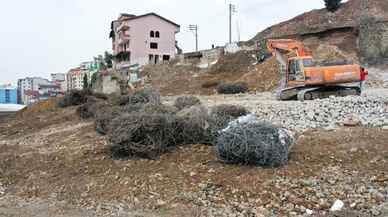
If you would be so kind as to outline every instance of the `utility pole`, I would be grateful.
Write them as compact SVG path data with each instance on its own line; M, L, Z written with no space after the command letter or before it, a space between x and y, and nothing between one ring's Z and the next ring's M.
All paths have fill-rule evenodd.
M190 25L189 28L194 34L195 35L196 45L196 51L198 51L198 26L196 25Z
M232 43L232 17L233 13L237 12L236 9L235 5L234 5L230 3L229 6L229 43Z

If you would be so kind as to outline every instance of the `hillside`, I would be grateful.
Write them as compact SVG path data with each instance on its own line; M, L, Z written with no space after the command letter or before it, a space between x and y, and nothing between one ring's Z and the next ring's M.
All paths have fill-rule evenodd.
M361 18L374 18L378 20L383 20L388 21L388 13L385 12L388 10L388 1L382 0L351 0L343 4L334 14L329 12L325 9L317 9L302 14L292 19L270 27L257 34L251 41L253 41L270 38L293 36L301 36L310 34L319 33L335 29L358 28L361 22Z
M271 38L294 38L303 41L306 46L314 51L319 45L324 44L338 47L351 60L357 60L374 64L379 63L384 63L388 57L388 40L385 36L388 31L388 13L385 12L388 10L388 1L384 0L351 0L342 4L338 11L333 13L329 12L325 9L319 9L304 13L292 19L270 27L259 33L247 43L252 45L255 41L259 41Z

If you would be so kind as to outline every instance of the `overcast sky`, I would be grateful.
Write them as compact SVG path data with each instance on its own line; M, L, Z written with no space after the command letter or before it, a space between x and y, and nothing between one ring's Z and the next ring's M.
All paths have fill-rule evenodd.
M236 3L237 11L234 17L233 26L234 40L238 40L236 24L239 23L241 40L247 40L251 38L258 32L278 22L284 21L304 12L324 7L323 0L206 0L91 0L13 0L2 2L0 8L0 84L7 83L16 84L17 79L29 76L41 76L49 78L50 73L64 73L73 67L77 67L80 62L92 60L93 56L101 54L106 50L111 51L111 42L108 36L110 28L110 22L118 17L120 12L131 13L138 15L150 12L155 12L181 25L181 32L177 34L177 39L184 52L192 51L196 48L193 34L188 29L188 25L196 23L199 27L199 45L200 49L210 48L212 44L223 45L228 41L228 2Z

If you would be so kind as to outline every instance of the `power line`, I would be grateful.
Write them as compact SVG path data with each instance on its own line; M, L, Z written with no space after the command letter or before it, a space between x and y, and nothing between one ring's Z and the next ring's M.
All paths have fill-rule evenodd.
M193 32L195 36L196 46L196 51L198 51L198 25L189 25L189 29Z

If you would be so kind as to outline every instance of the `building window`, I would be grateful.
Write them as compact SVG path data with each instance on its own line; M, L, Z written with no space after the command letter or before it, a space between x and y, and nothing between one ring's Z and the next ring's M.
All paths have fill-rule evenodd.
M160 38L160 34L159 31L156 31L155 36L156 38Z
M153 49L158 49L158 43L150 43L150 48Z
M151 31L150 33L150 37L153 38L155 37L155 35L154 31Z
M168 62L170 59L170 55L163 55L163 62Z
M10 103L11 101L10 90L6 89L5 92L5 103Z
M150 54L149 57L149 64L153 64L154 60L154 55Z

